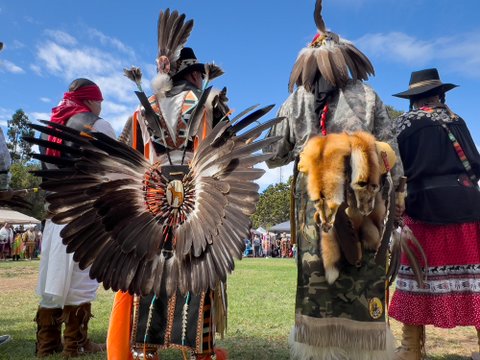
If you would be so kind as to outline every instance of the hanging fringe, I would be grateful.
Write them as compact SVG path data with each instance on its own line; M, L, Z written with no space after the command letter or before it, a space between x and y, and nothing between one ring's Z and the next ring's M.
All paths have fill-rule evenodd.
M213 304L212 308L214 312L214 317L215 331L219 334L221 339L223 339L227 329L227 322L228 306L226 288L226 283L219 282L216 287L214 291L215 295L213 300Z
M385 350L387 325L383 322L361 322L347 319L337 318L323 318L321 319L297 314L295 332L295 340L299 342L311 345L315 347L336 347L358 349L362 349L370 351Z
M358 325L359 328L347 330L344 328L336 328L326 327L319 332L315 332L312 336L324 341L316 341L317 343L321 342L321 345L312 345L299 339L298 327L293 328L289 338L289 342L291 358L297 360L390 360L394 358L395 348L395 340L391 331L385 323L375 323L378 327L382 326L383 330L369 330L361 331L362 325ZM370 324L355 322L363 325L368 328ZM379 339L375 339L375 334L380 334ZM331 320L343 320L341 319L328 319ZM326 341L328 338L331 342ZM369 331L370 333L366 336Z

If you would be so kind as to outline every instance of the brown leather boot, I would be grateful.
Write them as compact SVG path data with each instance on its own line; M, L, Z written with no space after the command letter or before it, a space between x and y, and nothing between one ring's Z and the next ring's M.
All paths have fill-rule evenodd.
M397 351L395 355L394 360L422 360L424 353L424 345L425 337L424 326L410 325L404 324L402 329L403 333L401 344L401 347Z
M36 316L34 320L37 324L36 343L36 348L35 353L37 357L45 357L62 351L61 333L62 319L61 321L62 312L62 308L52 308L54 309L39 307Z
M88 322L92 316L91 311L91 303L85 303L78 306L64 306L62 317L65 323L63 357L68 358L75 357L91 353L104 352L106 348L105 344L97 344L88 339Z

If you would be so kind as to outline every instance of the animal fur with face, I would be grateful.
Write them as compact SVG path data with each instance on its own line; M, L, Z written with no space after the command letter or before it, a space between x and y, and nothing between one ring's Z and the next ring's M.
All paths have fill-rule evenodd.
M381 176L379 159L376 148L375 139L372 135L365 132L358 132L350 135L351 146L352 150L351 155L351 181L350 186L355 195L356 207L362 215L368 216L373 211L375 204L375 198L380 189L380 180Z
M309 140L300 156L299 170L307 175L307 189L310 199L314 201L316 210L315 219L321 223L321 242L322 258L328 283L332 284L339 276L338 263L341 257L341 252L338 240L332 228L339 207L345 200L349 206L346 210L346 214L350 218L353 229L359 236L363 247L370 250L376 250L379 246L386 213L386 207L380 192L380 176L387 171L379 161L383 161L378 153L387 151L391 168L396 160L393 151L385 142L378 150L374 137L368 133L360 132L349 135L344 133L338 134L331 134L325 137L318 136ZM345 166L348 160L351 167ZM352 194L345 198L345 193ZM359 246L358 243L351 246Z
M331 134L326 137L320 136L313 137L308 141L301 154L298 169L308 176L307 185L307 190L310 198L315 204L317 211L317 216L320 220L322 225L322 230L326 231L330 230L333 225L338 207L344 202L345 170L345 166L347 159L350 155L351 149L348 135L344 133L338 134Z
M339 206L345 201L345 189L346 183L345 166L351 153L349 136L343 132L339 134L331 134L325 137L321 136L314 137L309 140L300 156L298 169L307 175L307 189L310 199L314 202L316 210L315 219L321 226L321 240L322 258L328 283L332 284L339 277L339 269L337 265L342 256L339 244L332 229Z

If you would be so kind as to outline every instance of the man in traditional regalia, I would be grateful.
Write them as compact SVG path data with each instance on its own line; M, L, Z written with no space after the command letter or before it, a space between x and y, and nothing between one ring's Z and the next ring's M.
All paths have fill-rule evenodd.
M91 303L96 297L99 282L90 278L88 269L80 269L78 263L74 261L73 255L68 253L60 235L65 226L56 224L55 214L56 210L55 206L51 202L48 207L49 213L44 230L44 239L42 248L38 283L36 291L41 298L35 319L37 325L36 340L36 357L46 357L61 351L64 357L73 357L105 350L105 345L97 344L90 340L88 336L88 324L92 316L91 309ZM80 78L73 80L59 105L52 109L51 121L67 129L78 130L100 131L111 137L115 137L115 132L107 121L99 117L103 98L100 88L89 79ZM62 172L67 160L61 160L62 156L68 156L57 148L69 143L52 135L45 135L42 139L38 139L42 155L36 155L41 161L45 155L58 160L55 165L43 163L43 166L53 171ZM44 180L44 189L54 193L56 185L48 186L48 175ZM25 234L31 234L31 238L34 244L36 234L29 229ZM65 324L62 341L62 323ZM37 175L45 175L40 170Z
M330 248L319 246L323 241L325 223L318 223L318 206L329 194L323 193L313 202L307 190L307 176L295 168L294 187L295 211L291 238L298 244L298 278L296 299L295 324L290 339L292 357L298 359L333 359L352 360L391 359L394 347L393 340L385 320L385 251L389 236L387 218L382 219L380 226L380 237L374 240L382 244L376 249L367 249L362 245L356 257L348 256L351 244L350 237L363 237L351 228L351 219L345 216L345 207L340 206L332 230L339 241L342 252L341 258L327 272L324 259L329 255ZM319 32L307 47L301 51L291 73L289 88L292 93L279 110L279 115L287 118L270 130L269 136L283 136L281 140L266 149L276 154L267 164L271 167L282 166L294 160L297 168L298 159L309 139L320 136L327 137L331 134L345 132L352 134L360 131L371 134L378 140L389 144L394 153L399 153L391 121L381 100L372 88L362 82L375 72L367 57L350 42L327 30L321 14L322 0L317 0L314 17ZM345 186L338 196L353 192L349 180L356 176L347 168L338 175L327 170L321 175L330 176L337 175ZM398 184L402 171L401 163L397 160L391 170L386 162L385 170L393 175L393 185L389 191ZM393 202L384 197L382 201L390 205L390 220L393 214ZM344 161L354 162L355 155L349 152ZM384 179L380 194L388 187Z
M277 141L278 137L255 141L261 133L282 120L277 118L261 124L257 120L274 107L272 105L256 110L252 107L229 119L225 90L215 91L205 85L222 72L216 65L199 63L193 50L184 46L193 27L193 20L185 21L185 15L168 10L160 12L158 27L159 51L157 61L158 76L153 82L154 95L148 98L141 89L141 71L137 68L126 70L125 74L136 83L140 90L136 93L142 105L127 123L119 142L98 133L70 131L50 122L45 126L31 125L39 131L68 139L74 146L57 146L63 153L72 155L70 159L42 158L47 162L65 162L62 172L47 171L43 175L52 180L47 183L56 191L46 199L58 213L54 218L60 223L67 224L61 234L69 252L73 252L81 268L91 265L90 276L117 292L111 315L107 345L108 359L156 359L160 349L181 349L185 358L189 352L192 359L222 359L226 354L215 349L214 337L216 332L223 333L226 326L226 276L234 269L234 258L241 259L245 247L244 240L250 230L250 220L259 197L256 181L265 171L252 166L271 158L271 154L258 154L259 150Z
M194 148L201 137L206 135L219 121L226 119L228 110L225 91L205 90L204 85L214 78L223 74L220 68L212 64L203 64L198 61L193 49L183 46L193 26L193 21L186 21L179 31L173 27L169 27L168 21L182 23L185 15L167 11L160 14L158 25L159 46L157 61L157 76L151 83L155 93L148 100L160 121L160 134L153 134L149 127L144 108L139 108L129 120L122 134L123 140L142 153L153 164L163 157L177 165L191 161ZM133 317L131 340L134 356L147 351L148 356L155 356L158 348L174 348L191 352L193 359L225 358L225 352L214 348L215 332L223 335L226 328L226 302L225 285L220 282L214 288L196 295L191 293L184 295L177 293L170 297L166 293L159 297L150 296L134 296L131 309ZM205 106L202 114L195 114L202 117L196 134L200 134L195 141L189 141L188 129L192 111L203 94ZM115 333L120 324L115 321L116 313L115 306L131 296L118 293L114 306L114 311L110 327L110 334ZM134 82L140 80L134 69L126 73ZM109 345L112 355L118 345L111 335ZM171 52L179 51L179 56L175 64L171 64L172 56L169 52L169 47ZM166 43L171 35L177 43L176 47ZM158 312L152 315L149 310L154 305ZM189 316L186 320L182 311L186 311L188 305ZM116 356L108 355L112 360Z

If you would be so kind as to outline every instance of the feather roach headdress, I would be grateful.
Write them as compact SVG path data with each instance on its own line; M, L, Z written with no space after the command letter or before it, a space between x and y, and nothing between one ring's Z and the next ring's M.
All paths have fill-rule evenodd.
M318 32L312 41L306 48L302 49L296 61L292 70L289 82L289 91L292 92L295 85L300 86L304 86L307 91L313 91L315 82L320 75L329 83L335 87L340 88L344 87L346 83L349 79L367 80L369 75L374 75L374 69L371 63L367 57L349 41L341 38L336 34L327 30L326 26L321 13L322 9L322 0L317 0L314 13L314 18Z

